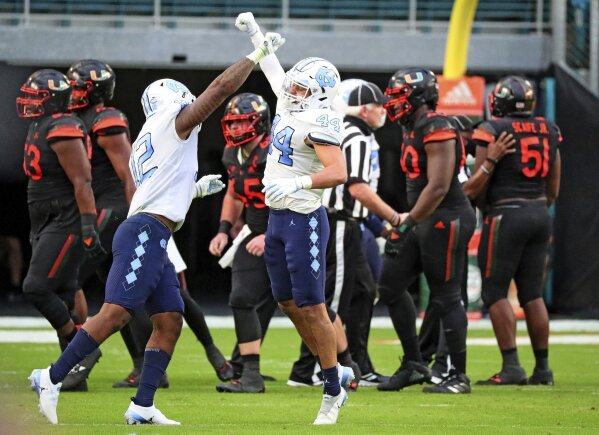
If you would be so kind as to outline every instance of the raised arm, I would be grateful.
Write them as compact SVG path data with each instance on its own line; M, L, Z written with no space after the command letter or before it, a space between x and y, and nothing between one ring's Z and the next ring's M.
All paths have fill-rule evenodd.
M270 84L273 91L278 98L282 87L285 76L285 72L275 54L271 54L264 57L259 63L262 70ZM241 31L247 34L255 48L259 47L263 41L264 37L252 13L250 12L246 12L238 15L235 25Z
M251 53L239 61L228 68L216 78L200 96L191 104L183 109L178 115L175 123L175 127L178 135L182 138L187 138L193 129L207 119L210 114L217 108L244 83L255 65L259 63L264 57L275 52L285 41L278 33L267 33L261 44Z

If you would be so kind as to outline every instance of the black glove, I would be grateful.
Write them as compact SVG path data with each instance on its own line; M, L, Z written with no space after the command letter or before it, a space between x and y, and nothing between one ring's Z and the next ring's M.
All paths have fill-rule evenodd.
M96 258L105 255L106 253L100 242L99 235L96 224L96 220L97 218L95 214L81 214L81 232L84 249L90 259Z
M407 238L409 232L417 223L409 216L401 224L390 233L385 244L384 251L387 256L392 257L396 257L400 251L401 247Z

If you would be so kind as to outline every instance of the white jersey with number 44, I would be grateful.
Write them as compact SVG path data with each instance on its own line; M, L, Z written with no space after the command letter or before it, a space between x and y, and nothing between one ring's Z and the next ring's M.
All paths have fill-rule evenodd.
M148 117L132 147L132 152L129 163L130 169L136 186L136 190L129 209L128 217L141 212L145 212L162 215L176 223L176 231L182 226L191 203L198 170L197 155L197 150L199 126L194 129L186 140L181 139L178 135L175 128L175 120L182 108L179 103L173 103Z
M342 118L338 113L329 109L315 109L292 111L283 109L278 111L272 123L271 139L263 183L267 186L273 179L284 178L292 178L317 173L325 167L318 158L312 145L307 145L306 140L330 146L340 146L344 133ZM275 209L290 209L299 213L308 214L321 206L321 200L323 189L302 189L278 201L265 200L268 206Z

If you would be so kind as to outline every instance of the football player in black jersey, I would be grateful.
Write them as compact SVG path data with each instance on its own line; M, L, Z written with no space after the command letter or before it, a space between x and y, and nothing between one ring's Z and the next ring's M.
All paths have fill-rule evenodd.
M28 203L31 227L30 238L32 246L32 255L27 275L23 284L23 293L35 306L57 331L63 350L76 334L78 319L73 319L70 312L74 307L74 296L78 286L78 273L84 251L93 259L106 254L101 244L97 226L96 205L93 193L89 149L86 145L86 126L77 116L67 113L72 90L66 75L51 69L43 69L33 73L21 87L21 96L16 100L19 117L32 119L25 141L23 167L28 179Z
M473 138L477 145L476 152L475 172L464 188L469 197L474 198L484 207L484 223L478 257L483 280L482 299L488 308L503 362L501 371L488 379L476 383L485 385L530 384L554 385L553 374L548 364L549 319L542 295L546 261L551 233L551 219L547 209L558 196L560 180L560 156L558 147L562 139L557 125L541 117L534 117L535 95L531 82L521 77L507 76L499 81L490 96L490 109L494 119L481 124L474 133ZM507 297L508 287L513 278L518 291L518 299L525 312L528 330L536 362L532 376L528 378L518 359L516 343L516 319ZM494 139L512 135L516 144L508 151L492 149Z
M131 153L129 126L126 116L119 110L106 104L113 98L116 76L110 65L96 59L86 59L75 62L67 72L73 91L69 107L83 120L87 128L91 153L92 174L93 178L92 184L98 210L98 226L102 243L110 253L114 235L120 223L126 219L129 206L135 187L129 168L129 157ZM220 377L229 378L231 369L219 349L215 346L207 326L202 312L187 290L184 272L179 272L181 292L185 305L185 318L193 331L204 346L209 360ZM136 314L121 330L121 334L126 344L133 361L134 367L132 371L124 380L115 383L112 387L136 387L143 363L145 347L152 332L152 324L147 314L143 311ZM63 382L62 390L85 390L89 370L101 354L98 348L71 371ZM80 274L80 286L95 272L104 283L112 262L108 254L101 258L83 262ZM169 387L168 379L165 373L159 387ZM77 301L86 301L81 290ZM87 317L86 310L78 310L86 314L82 317L83 322Z
M403 127L403 142L401 150L401 167L406 176L409 213L403 213L398 227L392 231L385 245L386 256L380 281L381 300L388 305L391 318L404 350L404 358L400 367L387 382L379 384L378 389L385 391L395 390L430 380L430 370L423 363L416 332L416 310L412 299L406 289L423 271L430 287L430 304L435 306L441 318L453 366L448 376L440 384L425 387L423 391L431 393L470 393L470 382L466 374L466 343L467 319L461 296L461 283L467 245L475 227L475 216L458 179L458 174L465 161L465 153L455 124L448 118L435 112L438 99L438 86L435 74L421 67L398 70L391 78L385 93L391 98L385 105L390 120L400 122Z
M210 242L209 251L213 256L221 256L229 241L232 228L242 220L246 225L236 238L232 248L236 250L232 259L232 286L229 303L233 311L236 333L242 368L240 377L227 384L221 384L216 387L218 392L257 393L265 391L264 382L260 372L260 347L270 320L277 305L273 297L268 274L263 256L265 235L269 212L265 202L262 183L270 138L270 110L263 97L250 93L243 93L233 97L227 104L221 123L226 144L222 160L229 177L228 188L222 205L220 226L216 235Z

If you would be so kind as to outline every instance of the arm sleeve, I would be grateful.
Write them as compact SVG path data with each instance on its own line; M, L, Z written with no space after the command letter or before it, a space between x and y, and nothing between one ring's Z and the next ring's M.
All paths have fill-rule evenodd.
M487 148L488 144L494 141L496 133L495 129L493 128L491 124L487 122L483 122L474 132L472 137L472 141L478 146Z
M49 145L59 141L79 138L85 141L85 137L87 133L84 125L79 119L73 116L61 116L52 122L52 124L48 130L46 135L46 139Z
M129 130L128 121L125 115L117 109L110 108L106 108L98 114L91 128L93 135L103 136L116 135L114 134L126 133L129 137Z
M270 84L273 91L278 98L282 87L285 76L285 72L275 54L270 54L262 59L259 63L262 70Z

